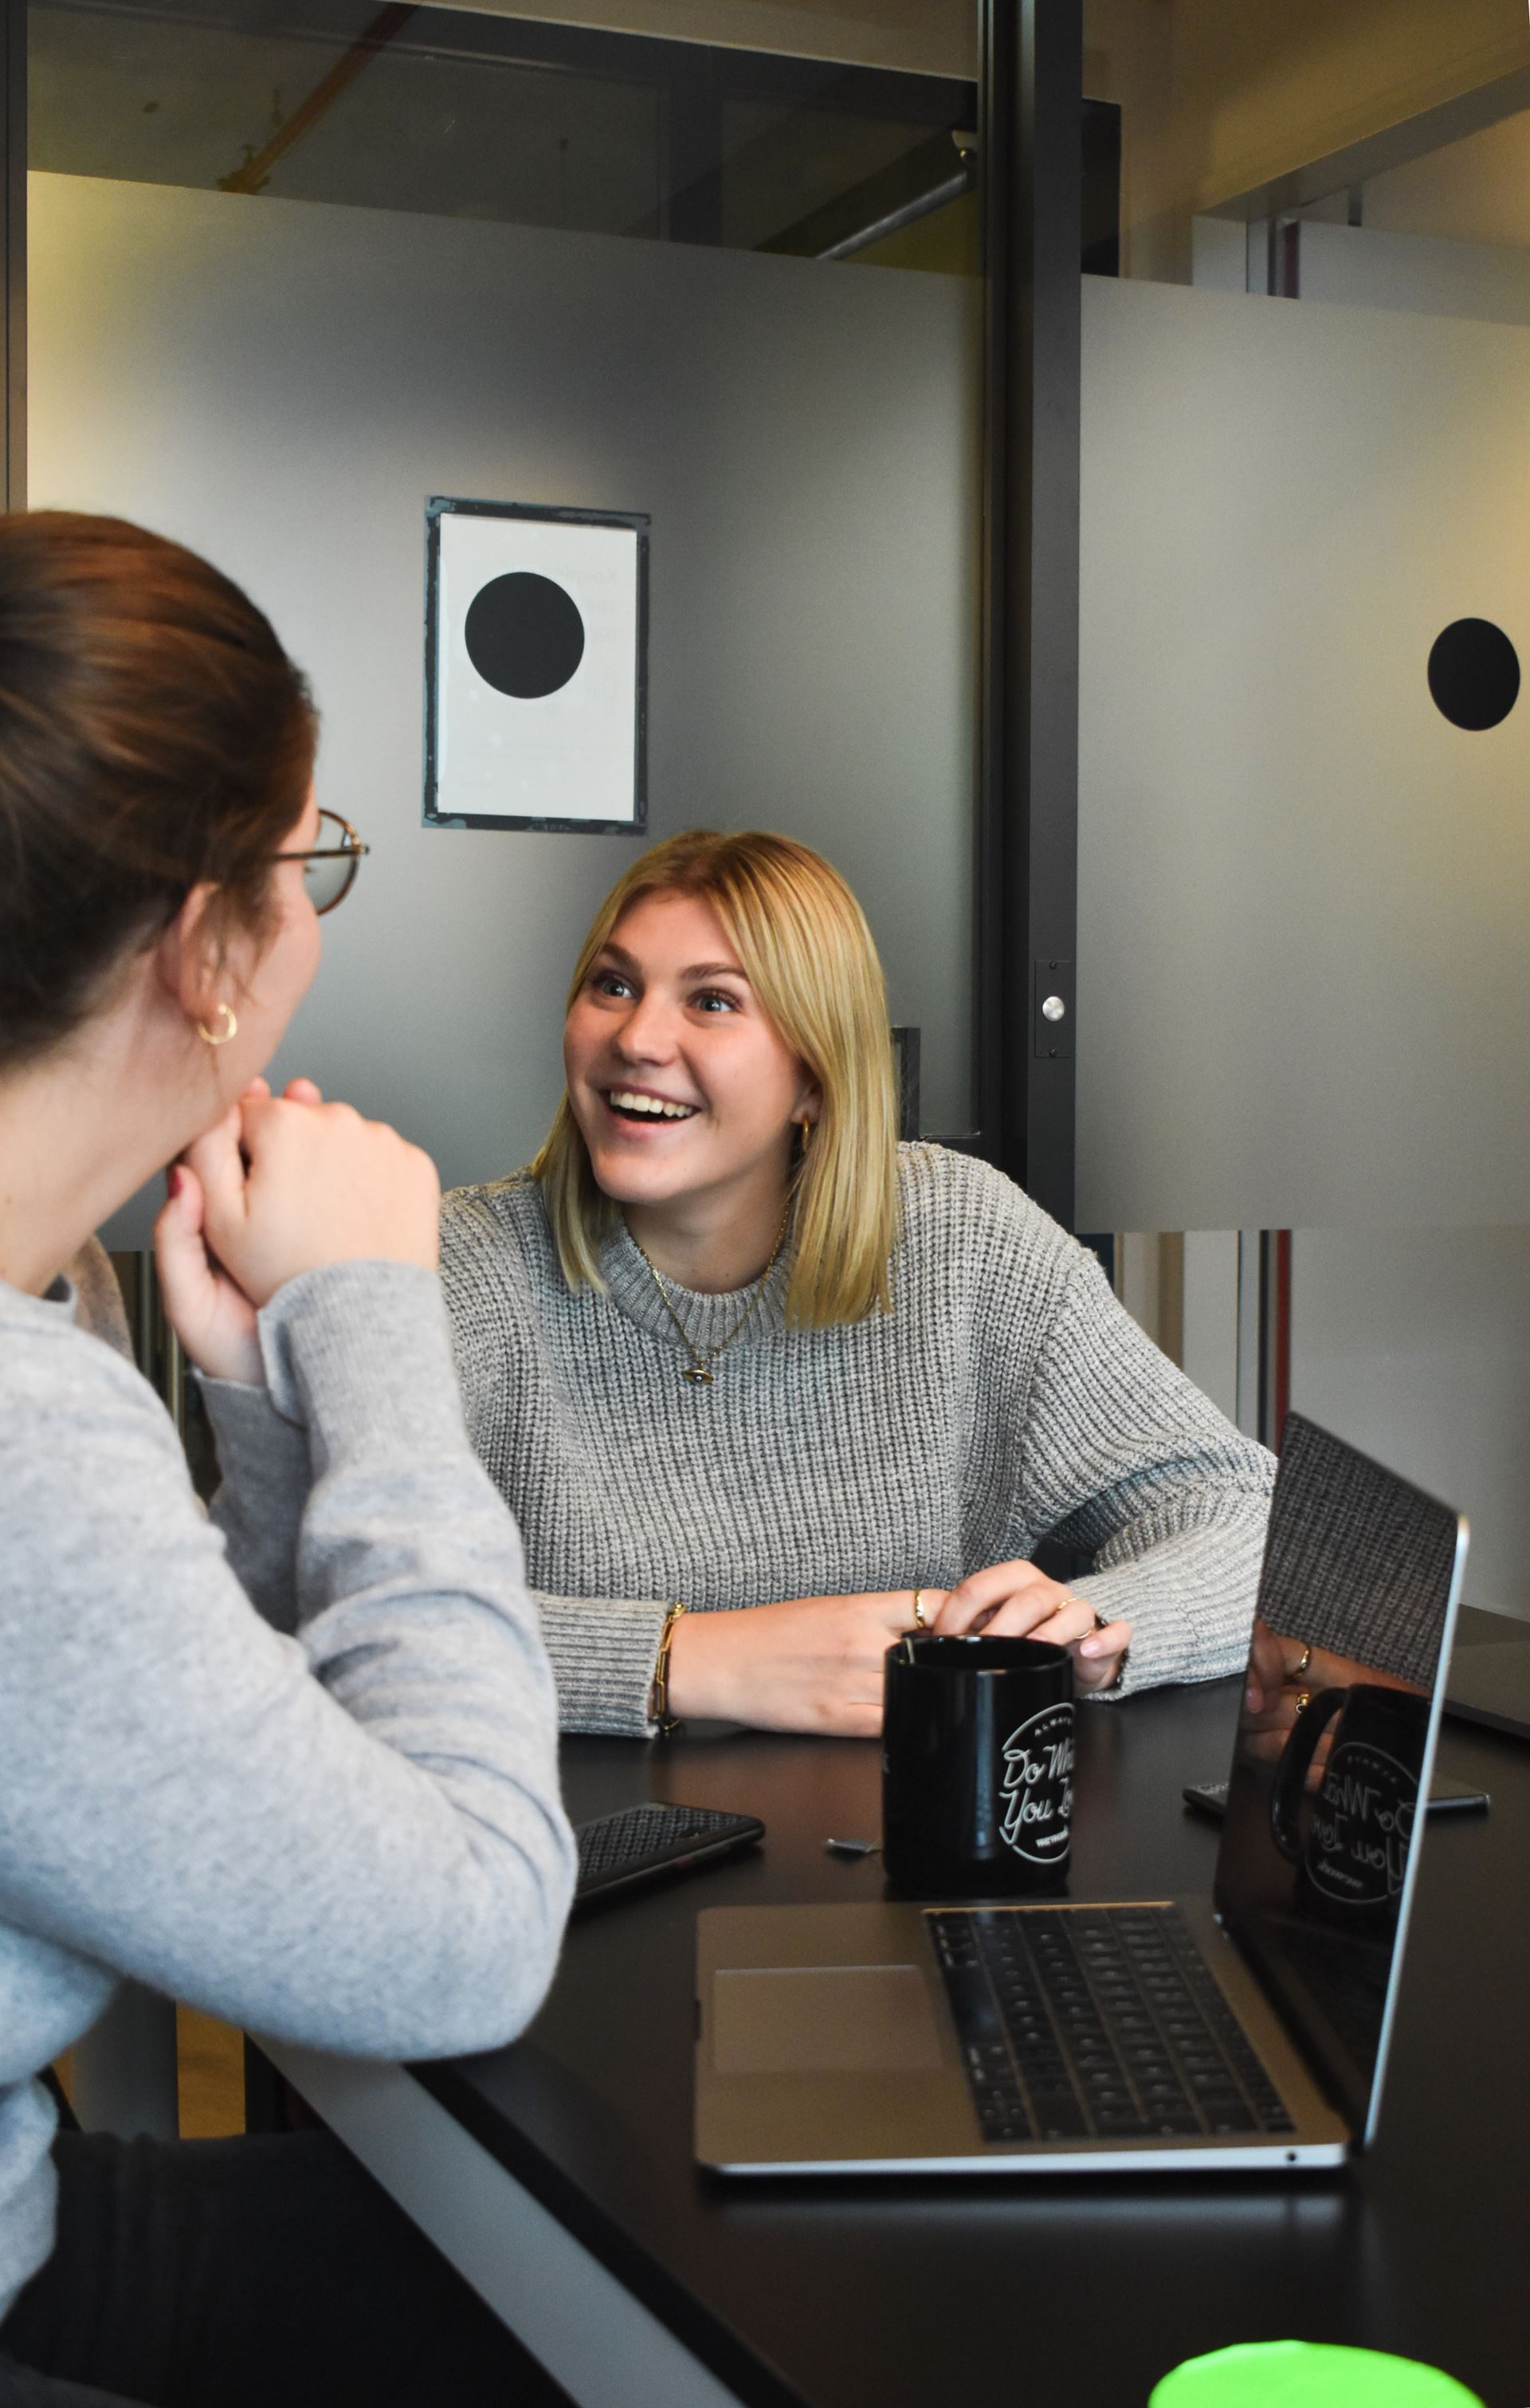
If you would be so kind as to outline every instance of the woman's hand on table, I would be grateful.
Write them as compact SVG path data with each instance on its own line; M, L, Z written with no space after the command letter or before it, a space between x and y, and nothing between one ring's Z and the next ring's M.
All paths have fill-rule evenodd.
M948 1594L931 1624L940 1635L1022 1636L1065 1647L1074 1657L1077 1686L1086 1692L1110 1688L1116 1681L1132 1637L1132 1625L1123 1619L1098 1626L1094 1607L1027 1560L1014 1560L972 1573Z
M193 1143L168 1175L170 1193L155 1225L155 1248L166 1312L192 1362L210 1376L257 1385L265 1379L256 1327L257 1312L287 1281L331 1263L355 1259L400 1260L436 1268L440 1185L432 1161L384 1124L365 1121L348 1105L324 1103L313 1082L299 1079L276 1099L258 1079L216 1124Z
M685 1614L673 1627L667 1699L676 1715L722 1718L759 1727L837 1736L878 1737L881 1729L885 1654L897 1638L919 1627L911 1590L805 1598L736 1612ZM1116 1679L1132 1630L1125 1621L1097 1628L1093 1608L1025 1562L992 1567L949 1592L927 1586L919 1591L925 1627L945 1636L987 1630L996 1635L1037 1637L1067 1647L1075 1658L1078 1685L1086 1690L1107 1687Z
M878 1737L881 1730L884 1658L896 1638L916 1627L910 1589L893 1592L805 1598L736 1611L684 1614L673 1626L667 1698L676 1715L731 1719L751 1727L830 1736ZM932 1623L946 1592L926 1587L922 1593L922 1609Z

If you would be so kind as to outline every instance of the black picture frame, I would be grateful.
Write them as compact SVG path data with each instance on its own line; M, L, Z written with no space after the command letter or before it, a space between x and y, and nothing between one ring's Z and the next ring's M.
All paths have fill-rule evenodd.
M424 641L423 824L428 827L592 834L646 834L648 816L647 763L650 514L436 495L426 500L426 550ZM438 810L438 761L442 707L440 667L440 558L442 520L451 516L530 521L571 526L631 529L636 537L636 601L635 722L633 735L633 811L630 817L601 819L549 815L466 813Z

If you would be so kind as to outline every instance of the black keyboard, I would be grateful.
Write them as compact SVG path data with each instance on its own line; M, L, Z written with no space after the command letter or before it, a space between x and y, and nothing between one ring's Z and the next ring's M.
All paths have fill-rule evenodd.
M984 2140L993 2143L1163 2140L1287 2134L1293 2119L1173 1906L1101 1909L936 1911L926 1917L950 2000Z
M690 1862L749 1845L763 1836L764 1827L755 1818L703 1808L645 1803L574 1827L578 1851L576 1903L611 1889L627 1886L657 1873L678 1871Z

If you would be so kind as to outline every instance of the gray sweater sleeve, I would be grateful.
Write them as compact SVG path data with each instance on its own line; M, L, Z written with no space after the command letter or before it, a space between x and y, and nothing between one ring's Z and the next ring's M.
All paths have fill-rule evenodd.
M0 1705L0 1756L6 1764L0 1915L19 1928L246 2026L324 2048L393 2057L463 2053L504 2042L534 2014L550 1980L572 1886L573 1843L559 1800L552 1685L523 1586L516 1526L466 1445L436 1280L408 1266L359 1262L312 1273L284 1288L260 1317L270 1404L237 1398L219 1424L247 1537L258 1527L263 1484L278 1518L296 1479L303 1502L292 1550L293 1638L253 1614L216 1527L198 1513L173 1430L145 1383L98 1349L61 1363L39 1392L58 1426L32 1428L12 1528L36 1534L36 1612L11 1619ZM69 1329L59 1347L90 1345Z
M531 1591L555 1681L561 1726L565 1731L643 1738L653 1733L648 1709L660 1638L670 1600L579 1598ZM491 1466L503 1463L509 1452L504 1425L506 1404L520 1355L531 1343L519 1284L503 1277L495 1256L500 1240L479 1213L452 1197L443 1211L441 1277L450 1304L455 1365L468 1436L481 1461Z
M651 1736L656 1727L647 1712L667 1605L659 1601L563 1598L534 1593L557 1686L562 1725L565 1730L638 1738Z
M1246 1656L1274 1474L1274 1458L1238 1432L1151 1340L1117 1300L1092 1255L1064 1240L1054 1310L1023 1398L1009 1397L1006 1413L1024 1517L1029 1526L1094 1558L1092 1570L1070 1585L1096 1610L1135 1626L1128 1664L1111 1697L1168 1682L1206 1679L1238 1669Z
M297 1569L299 1542L309 1485L307 1434L304 1422L285 1419L276 1407L269 1387L216 1380L198 1374L198 1382L216 1437L221 1484L210 1507L210 1519L225 1539L229 1563L250 1599L273 1627L292 1634L297 1627Z

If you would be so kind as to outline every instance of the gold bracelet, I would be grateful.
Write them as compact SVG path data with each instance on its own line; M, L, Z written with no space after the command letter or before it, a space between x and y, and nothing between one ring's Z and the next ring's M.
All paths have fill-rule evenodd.
M680 1721L670 1714L668 1708L668 1685L670 1651L675 1627L679 1619L688 1609L684 1603L677 1601L668 1608L662 1627L650 1693L649 1718L658 1726L658 1736L668 1738L683 1727Z

